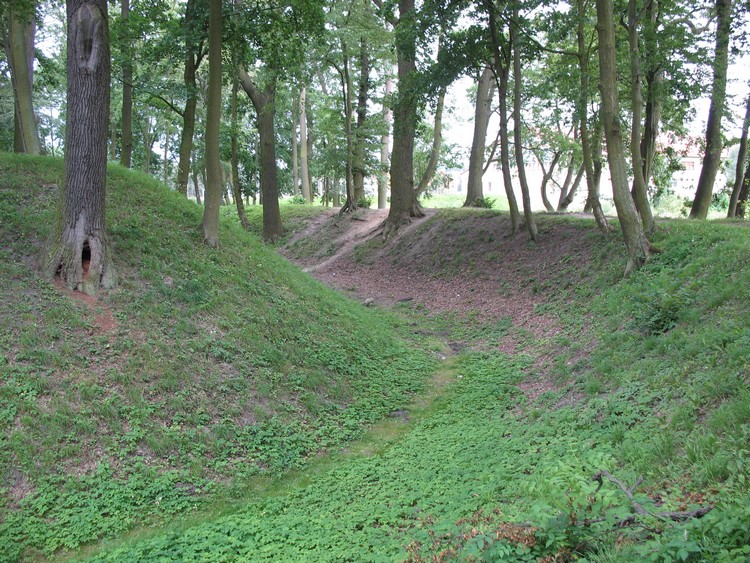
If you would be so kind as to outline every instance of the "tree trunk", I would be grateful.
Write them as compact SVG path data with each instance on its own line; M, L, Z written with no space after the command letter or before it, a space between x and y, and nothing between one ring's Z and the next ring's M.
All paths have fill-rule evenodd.
M105 232L105 204L110 78L111 74L107 9L107 0L68 0L67 5L67 116L64 179L56 237L51 245L45 269L49 278L59 275L68 288L95 295L101 287L108 289L116 286L116 277Z
M163 181L164 185L168 187L169 171L169 164L168 151L171 135L169 122L167 122L165 133L165 140L163 148Z
M381 137L380 164L380 168L378 176L378 209L385 209L387 206L387 200L389 169L390 137L390 133L392 118L392 111L390 107L390 99L393 89L393 81L389 76L385 82L385 86L383 110L383 117L385 125L385 129Z
M301 187L302 195L308 202L312 202L312 192L310 182L308 155L308 134L307 123L306 100L306 88L302 87L300 94L300 108L299 112L300 130L300 137Z
M571 155L571 159L565 181L561 190L560 198L558 202L557 211L560 212L566 212L574 199L584 175L584 167L583 163L580 164L574 178L572 173L574 169L574 159Z
M274 125L275 109L275 95L276 91L275 78L269 78L265 88L261 91L244 69L240 67L239 72L240 84L251 99L258 118L258 129L260 140L260 166L261 202L263 206L263 239L268 242L274 242L284 233L280 213L278 195L278 186L275 145L275 129Z
M602 210L599 197L599 181L601 174L601 159L595 159L594 151L592 145L592 139L600 147L600 135L595 133L593 137L589 134L588 123L589 81L589 53L586 47L585 36L585 0L576 0L578 21L577 32L577 41L580 77L580 94L578 100L578 107L580 134L584 167L587 185L587 198L584 210L593 212L598 227L605 234L609 234L612 230Z
M615 44L615 34L611 0L596 0L597 16L597 29L599 40L600 64L600 82L602 113L613 192L614 200L628 255L628 262L624 272L626 276L645 263L649 255L649 244L645 236L643 227L628 188L628 174L625 157L625 151L619 119L619 102L617 88Z
M33 96L32 92L33 80L34 38L33 4L24 9L20 7L11 7L7 8L8 28L5 47L7 59L11 70L11 77L14 93L15 117L16 151L36 155L41 154L41 144L33 104Z
M744 218L748 197L748 193L750 190L750 161L748 161L747 167L746 167L737 203L735 216L739 218Z
M547 191L547 186L553 175L563 151L559 150L554 153L553 160L551 161L549 169L545 170L544 165L543 158L535 155L541 168L543 175L540 187L540 191L543 203L547 212L554 212L555 210L548 198Z
M737 160L735 174L735 179L729 205L727 218L732 218L736 216L737 206L738 199L743 186L743 175L744 165L747 155L748 130L750 129L750 94L746 103L746 113L744 119Z
M354 139L353 165L352 169L354 185L354 196L356 201L361 201L365 198L364 181L366 174L365 158L366 154L366 140L367 104L369 92L369 83L370 61L366 42L363 37L360 41L359 69L360 73L357 106L357 118Z
M520 54L521 50L517 27L520 23L518 4L515 4L513 10L513 21L510 27L510 38L513 54L513 77L514 81L513 96L514 146L518 177L522 195L525 223L531 240L536 242L538 238L538 233L531 207L530 194L525 171L522 142L521 101L522 93L521 84L522 80Z
M187 195L188 176L191 168L190 160L192 152L198 96L198 87L196 79L196 74L204 55L200 52L196 52L194 37L194 30L197 26L196 0L188 0L185 11L184 26L186 54L183 78L186 94L185 108L182 115L183 121L179 149L179 159L176 183L176 190L182 194Z
M645 233L650 234L654 229L654 222L647 193L647 180L643 175L644 165L641 155L643 105L642 86L642 79L638 30L639 14L637 13L636 0L628 0L628 18L627 27L630 51L631 89L632 120L630 149L631 153L633 180L631 193L637 210L640 216Z
M349 70L349 56L347 52L346 43L342 39L341 44L343 60L342 65L339 70L341 80L342 94L342 101L344 109L344 124L346 143L345 181L346 191L346 200L339 213L341 214L356 211L359 201L355 196L353 167L354 163L353 112L352 96L353 84Z
M130 0L121 0L121 17L122 33L120 39L123 60L122 67L123 94L121 120L121 147L120 164L127 168L131 167L133 144L132 117L133 105L133 85L132 43L129 18L130 8Z
M490 94L493 77L492 69L486 66L478 79L473 136L469 162L469 171L467 183L467 194L463 207L476 205L477 201L484 199L482 178L484 170L485 147L489 113L491 108L491 98Z
M301 96L298 96L292 103L292 174L293 180L292 195L296 196L299 192L301 194L299 174L299 152L298 129L300 124L299 113L299 104L301 101Z
M411 217L423 217L424 213L416 198L413 173L414 169L413 163L414 141L417 119L416 65L415 6L414 0L399 0L399 19L395 30L398 67L398 92L394 109L394 141L391 170L391 206L384 226L383 237L385 241L404 224L410 222Z
M239 175L239 148L238 135L239 131L238 114L238 96L239 80L236 75L233 80L230 106L231 116L231 181L233 189L233 196L241 225L246 230L250 229L250 225L246 215L243 201Z
M207 111L205 141L207 177L207 183L205 187L205 196L203 220L201 225L204 241L209 247L217 248L219 244L218 231L220 209L223 192L222 173L222 167L220 159L220 131L222 76L222 5L221 0L209 0L209 69L207 99Z
M424 193L428 186L432 181L435 175L442 145L442 118L446 93L446 89L444 86L439 92L434 120L433 137L433 141L427 166L419 182L415 191L415 195L418 199Z
M508 83L510 68L507 51L504 57L501 53L501 45L494 5L489 5L488 10L490 33L493 51L494 70L497 83L500 121L499 133L500 137L500 160L506 196L508 200L511 223L511 235L515 235L518 231L521 221L517 202L514 193L510 168L510 156L508 132L507 101Z
M656 141L659 131L659 125L661 120L664 73L661 59L651 63L645 74L647 86L647 92L644 129L641 144L641 157L643 164L643 177L647 187L651 179L653 166L656 150ZM646 12L649 29L644 38L644 51L650 54L657 53L658 47L656 37L659 26L659 5L657 0L653 0L647 3Z
M721 122L725 107L727 80L727 74L732 12L732 0L716 0L717 26L714 62L713 86L706 132L706 145L701 173L699 179L694 201L689 215L691 219L706 219L711 201L715 179L721 163L722 140L721 131Z

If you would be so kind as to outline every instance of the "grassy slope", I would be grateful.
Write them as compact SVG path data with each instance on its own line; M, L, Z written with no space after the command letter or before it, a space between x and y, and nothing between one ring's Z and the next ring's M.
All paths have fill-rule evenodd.
M364 426L403 404L409 394L422 388L433 361L397 337L391 320L334 294L296 269L228 220L221 224L222 249L213 252L202 245L198 229L202 210L144 176L114 167L110 170L107 219L121 281L119 289L102 296L94 312L33 273L32 263L55 220L55 187L61 175L61 161L0 154L0 546L0 559L38 552L47 554L121 532L154 516L182 512L260 473L278 473L302 464L305 457L359 436ZM108 333L97 328L96 316L109 313L117 320L118 327Z
M418 306L402 311L426 330L466 346L442 376L452 382L448 393L412 423L408 434L368 456L338 458L332 470L315 473L304 486L290 486L284 493L253 500L223 516L177 521L173 527L140 532L101 553L103 560L346 560L443 559L534 560L554 556L602 561L691 560L745 561L750 555L750 395L748 390L750 232L734 225L667 223L654 241L665 250L628 281L620 281L619 243L603 241L587 223L579 226L592 248L592 267L587 276L565 255L532 285L541 296L536 312L556 318L562 331L541 341L506 320L490 324L477 317L424 317ZM106 471L69 484L70 515L97 515L89 526L100 534L115 535L137 513L155 509L181 511L192 502L181 476L162 473L158 479L138 465L119 470L113 457L114 486ZM209 256L198 244L185 245L180 263L170 267L173 286L162 283L168 257L172 263L181 240L155 240L129 259L140 272L129 300L110 299L122 323L148 317L181 281L179 274L195 248ZM685 524L641 517L640 525L618 529L614 524L633 513L631 504L617 486L605 480L600 491L591 476L604 468L630 485L644 475L635 499L650 512L694 509L712 503L717 507L705 517ZM432 237L434 254L421 261L433 271L445 245L453 244L445 273L474 270L458 263L462 257L479 262L478 237L465 233L466 253L454 244L465 211L439 216L446 228L420 230ZM33 321L42 299L58 299L58 316L74 327L76 311L82 328L72 335L98 342L85 328L87 316L28 275L21 263L8 277L10 286L16 277L29 296L30 312L20 309L13 315ZM45 349L28 345L21 327L3 376L23 381L24 357ZM289 441L284 426L269 427L264 446L269 464ZM204 341L202 365L212 366L211 350L226 350L236 357L244 339L230 349L224 333L217 348L204 330L193 345ZM556 385L532 400L517 385L524 379L550 379ZM14 395L50 408L44 387L19 390ZM40 494L33 509L57 519L67 513ZM524 353L511 358L497 351L506 337L524 344ZM26 538L36 538L43 525L29 518L21 522ZM229 316L235 310L222 302L233 296L221 293L211 309ZM365 321L374 337L378 322L350 314L350 330ZM18 227L2 235L20 246L29 236ZM215 431L199 447L216 449L225 437ZM80 379L84 371L75 355L64 369ZM161 223L182 205L177 199L162 206ZM326 307L361 312L359 308L327 297ZM294 394L285 388L265 406L272 408ZM195 239L196 215L184 224L184 237ZM170 333L159 326L148 347L157 346ZM146 295L158 291L148 305L136 305L132 295ZM280 322L300 313L294 306L279 312ZM99 515L103 508L123 510L118 519ZM57 542L62 529L54 519L50 539ZM138 390L148 391L152 384L137 378ZM267 382L272 372L265 371L252 381ZM221 474L209 462L206 478ZM167 194L154 191L155 208ZM497 240L486 239L487 252L497 247ZM163 263L151 257L164 246ZM138 459L125 449L124 464ZM265 296L258 303L283 307ZM169 307L185 307L185 302L172 299ZM415 262L404 252L404 263L413 268ZM123 491L138 498L123 502ZM148 448L145 435L136 448ZM58 417L69 411L55 406ZM219 408L232 407L225 397Z
M505 320L489 324L476 317L422 317L418 306L404 314L416 315L418 325L466 346L449 371L450 392L417 421L407 436L367 458L342 459L332 471L316 475L306 487L291 487L286 494L253 501L231 514L111 546L98 558L107 561L168 559L225 561L240 560L472 560L545 561L584 558L593 561L696 560L746 561L750 554L750 426L748 297L750 232L737 226L686 222L666 224L654 240L664 250L629 280L621 282L620 244L601 240L589 223L579 227L594 249L587 283L569 283L582 274L564 255L534 290L547 295L536 310L557 319L562 331L541 341ZM682 523L654 517L639 518L638 525L621 528L616 524L633 514L633 506L617 485L605 479L600 489L592 476L603 469L609 471L629 487L642 475L645 481L635 490L635 500L649 512L688 511L704 506L716 506L707 516ZM439 216L443 229L424 228L439 255L466 212ZM557 384L532 400L516 385L524 379L550 378ZM525 352L512 358L497 351L506 336L525 344ZM548 366L537 360L554 351ZM429 251L422 262L434 270ZM467 244L476 245L477 237L467 236ZM395 247L411 245L408 240L399 240Z

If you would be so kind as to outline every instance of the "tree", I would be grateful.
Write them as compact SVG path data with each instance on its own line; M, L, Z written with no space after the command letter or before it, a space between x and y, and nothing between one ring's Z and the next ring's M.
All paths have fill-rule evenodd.
M121 0L121 35L119 39L123 57L122 68L122 87L123 95L122 104L121 133L122 145L120 159L120 164L125 167L130 168L132 159L133 141L132 121L133 113L133 69L131 43L131 37L129 29L130 0Z
M209 0L209 74L206 133L206 153L207 183L205 187L205 196L204 211L201 227L204 241L209 247L217 248L219 243L218 234L219 214L223 192L222 171L220 157L220 130L221 108L222 74L222 0Z
M424 213L416 197L413 160L414 154L414 141L417 119L416 50L416 12L414 0L398 0L399 16L395 24L396 48L398 63L398 89L394 106L394 120L393 151L391 165L391 206L384 227L383 236L385 240L413 217L423 217Z
M608 159L612 181L613 195L619 221L627 249L628 260L625 270L626 276L645 263L649 255L650 248L628 187L628 180L624 146L619 118L619 98L617 88L615 37L611 0L596 0L597 18L597 31L599 39L600 83L602 110L602 118L607 147Z
M67 73L68 77L67 102L68 111L65 150L65 168L58 223L45 266L47 277L58 275L69 288L95 295L100 287L111 288L116 286L116 275L105 233L105 201L110 79L111 75L107 8L107 0L68 0L67 5Z
M378 185L378 209L386 209L387 200L387 196L389 169L390 143L390 131L392 119L392 111L390 107L390 99L393 89L393 82L390 76L386 78L384 88L383 119L385 126L381 135L380 144L380 166L377 179Z
M721 123L725 105L726 95L728 61L732 13L732 0L715 0L715 7L717 19L716 34L716 41L713 68L713 84L706 133L703 163L690 215L691 219L706 219L711 201L715 179L720 165L722 146Z
M748 131L750 128L750 96L749 94L746 103L746 111L743 123L741 136L737 159L735 174L735 179L730 199L727 218L732 218L737 216L737 206L739 198L743 185L743 174L744 164L746 160L747 154Z
M521 47L518 35L520 24L519 10L517 2L513 8L513 16L510 28L510 38L513 60L513 77L514 81L513 96L514 142L514 149L519 181L521 188L525 222L530 238L534 241L538 241L538 233L531 207L530 194L525 172L522 141L521 108L522 102L522 95L521 84L522 80L521 65Z
M485 67L480 74L477 85L474 126L472 143L469 162L469 174L467 184L467 195L463 207L475 205L477 201L484 199L482 179L484 171L485 146L487 129L489 121L492 97L493 73L491 67Z
M37 155L41 153L41 146L32 97L34 48L34 4L30 2L25 3L14 0L7 6L7 31L5 35L5 50L10 69L14 93L15 113L15 151Z

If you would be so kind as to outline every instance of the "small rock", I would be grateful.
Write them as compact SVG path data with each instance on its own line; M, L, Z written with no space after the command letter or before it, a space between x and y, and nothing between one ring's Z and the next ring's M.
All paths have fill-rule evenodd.
M369 307L373 306L375 302L373 298L368 298L364 301L364 305L368 307Z

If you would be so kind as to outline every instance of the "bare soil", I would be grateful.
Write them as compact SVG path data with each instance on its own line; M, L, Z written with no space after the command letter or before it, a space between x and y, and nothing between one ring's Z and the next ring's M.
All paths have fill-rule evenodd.
M539 306L550 301L559 287L571 287L583 281L591 267L591 236L596 236L594 228L583 223L539 217L540 242L532 243L524 230L510 237L511 226L508 217L492 212L473 210L427 210L427 215L399 230L396 237L383 244L381 239L382 225L388 210L359 210L353 215L338 216L336 211L325 212L313 220L290 240L281 252L322 282L368 304L390 307L405 302L423 307L429 314L450 313L476 316L488 322L509 317L516 328L500 344L499 349L510 354L527 351L531 342L536 346L535 379L522 382L521 387L531 399L556 386L549 373L557 352L553 341L562 329L554 313L541 312ZM302 244L315 251L302 255L296 251Z

